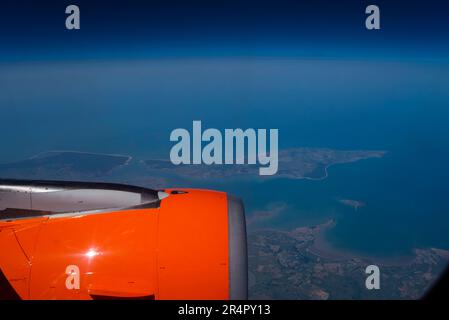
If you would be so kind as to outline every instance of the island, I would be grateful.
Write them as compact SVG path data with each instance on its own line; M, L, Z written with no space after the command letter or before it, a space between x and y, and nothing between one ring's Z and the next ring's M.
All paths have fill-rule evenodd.
M207 165L203 164L193 165L175 165L166 159L154 159L134 161L131 156L125 155L106 154L71 151L48 151L24 160L11 163L0 164L0 178L32 179L99 180L144 184L151 187L151 183L156 182L159 187L161 183L174 183L199 180L216 181L222 179L236 179L243 178L268 179L279 178L321 180L328 176L328 168L333 165L353 162L371 158L379 158L385 155L386 151L359 150L353 151L335 150L327 148L292 148L279 151L279 169L277 174L273 176L259 176L259 165Z
M262 179L279 178L300 179L321 180L327 178L328 174L328 168L333 165L338 164L349 163L371 158L382 158L387 151L360 150L350 150L348 151L325 148L291 148L279 151L279 169L276 175L269 177L258 175L258 165L207 165L203 164L193 165L174 165L169 160L159 159L151 159L142 161L143 165L149 170L163 172L173 174L186 179L212 179L235 178L253 176Z

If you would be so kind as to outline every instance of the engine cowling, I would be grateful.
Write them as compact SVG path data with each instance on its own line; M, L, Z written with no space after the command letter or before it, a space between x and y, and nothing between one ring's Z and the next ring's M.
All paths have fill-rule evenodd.
M26 299L247 299L247 262L245 218L243 204L239 199L222 192L204 190L184 189L156 191L143 188L111 184L27 181L0 181L0 246L7 249L0 251L0 268L4 277L17 297ZM3 296L8 296L3 285Z

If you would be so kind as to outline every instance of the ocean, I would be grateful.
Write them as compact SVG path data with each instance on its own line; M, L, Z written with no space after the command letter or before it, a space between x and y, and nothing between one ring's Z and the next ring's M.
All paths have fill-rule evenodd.
M266 218L255 222L248 228L276 228L289 230L300 226L318 224L335 217L337 224L326 236L335 247L377 256L407 255L416 247L435 247L449 249L449 84L449 65L440 63L418 62L234 58L230 59L176 59L132 61L33 63L0 66L0 102L3 135L0 162L19 160L47 150L70 150L131 155L139 159L167 157L172 144L169 140L171 129L190 128L193 120L201 120L205 128L279 128L279 148L306 147L322 147L346 150L387 150L383 158L330 166L328 178L320 181L281 179L240 179L223 182L192 182L192 186L213 188L230 192L243 198L249 218L261 211L272 213ZM341 198L362 201L364 205L356 209L340 203Z

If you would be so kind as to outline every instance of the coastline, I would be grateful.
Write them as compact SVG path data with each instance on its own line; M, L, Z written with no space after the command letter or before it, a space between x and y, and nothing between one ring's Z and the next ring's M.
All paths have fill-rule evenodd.
M73 150L51 150L47 151L41 152L30 157L27 159L30 160L35 159L40 157L43 155L51 153L63 153L82 154L93 155L104 156L119 157L123 157L129 159L126 161L130 161L133 157L128 155L120 154L112 154L93 152L75 151Z
M269 228L257 229L251 231L251 233L256 233L259 231L273 231L283 233L294 238L299 239L305 235L312 235L313 237L312 243L305 250L316 257L337 262L352 260L360 260L365 261L369 264L375 264L381 266L406 266L415 262L417 258L416 250L417 251L421 249L434 251L439 250L446 252L449 258L449 251L433 248L416 248L413 250L413 254L393 257L381 256L374 256L363 254L353 250L343 248L339 248L330 243L326 238L326 233L336 226L337 222L333 219L330 219L325 222L318 225L299 227L292 230L282 230Z
M386 257L365 255L349 249L339 248L331 244L326 238L326 233L337 225L336 224L335 220L330 220L325 223L321 229L315 234L315 238L312 245L307 250L311 253L322 258L332 260L347 260L356 259L369 261L375 264L386 266L402 266L410 264L415 260L416 256L415 254L398 256L396 257ZM333 222L329 224L329 221Z
M316 178L307 176L306 175L302 177L288 177L286 178L301 180L303 179L313 181L321 181L327 179L329 176L328 169L333 166L341 164L346 164L356 162L362 160L366 160L370 158L364 158L362 159L357 159L349 161L339 161L325 165L324 164L323 172L324 170L324 175ZM383 150L382 149L383 154L379 156L374 156L374 158L382 158L389 151Z

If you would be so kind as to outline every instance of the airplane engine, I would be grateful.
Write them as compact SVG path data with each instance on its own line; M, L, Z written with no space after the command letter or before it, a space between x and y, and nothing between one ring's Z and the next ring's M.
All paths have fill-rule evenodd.
M119 184L43 181L0 180L0 299L247 299L247 255L244 207L239 199L222 192L190 189L175 189L155 190Z

